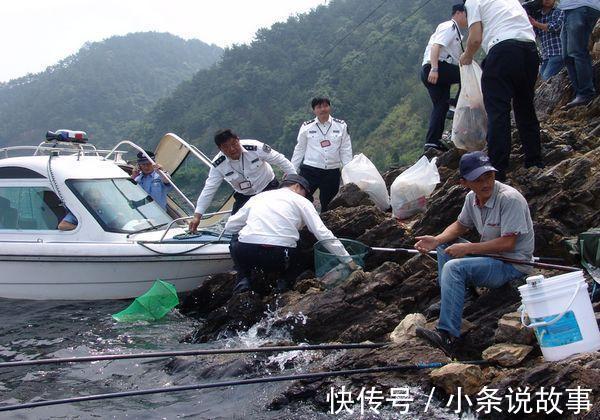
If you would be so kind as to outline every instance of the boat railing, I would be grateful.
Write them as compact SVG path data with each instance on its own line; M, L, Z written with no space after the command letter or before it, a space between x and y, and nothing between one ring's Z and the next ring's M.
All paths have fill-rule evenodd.
M123 140L116 145L103 159L107 159L112 155L110 154L116 153L117 148L122 145L128 145L135 149L139 152L141 152L152 165L155 165L156 163L146 152L144 149L133 142L128 140ZM169 174L159 169L156 169L160 175L167 179L174 189L181 197L190 207L194 212L196 207L187 197L176 185L173 181Z
M0 148L0 159L11 157L11 153L28 152L33 156L37 156L45 154L58 153L78 154L79 156L92 155L100 157L109 152L113 152L115 156L114 158L115 162L120 162L125 163L122 157L128 151L118 150L110 150L97 149L94 145L88 144L60 143L66 145L62 146L57 146L58 142L49 143L45 141L36 146L27 146L23 145L15 146L11 146Z
M193 218L193 216L185 216L177 218L170 222L158 241L139 241L137 242L154 243L163 243L170 229L176 224L181 221L187 220ZM214 216L231 213L231 210L227 210L225 211L221 211L203 214L201 218L208 218ZM219 235L216 241L220 240L223 235L225 230L223 229ZM128 235L129 236L132 234Z

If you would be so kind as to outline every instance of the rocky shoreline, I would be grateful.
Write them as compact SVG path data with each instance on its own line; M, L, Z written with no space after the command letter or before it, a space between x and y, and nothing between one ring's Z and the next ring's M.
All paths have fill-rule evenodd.
M276 295L265 289L263 295L248 293L231 297L234 277L231 273L212 277L182 304L181 312L203 320L200 327L187 341L205 342L250 328L269 312L278 314L273 326L288 331L293 342L314 343L388 342L386 346L373 350L341 351L329 358L315 357L308 367L309 372L428 362L450 362L444 354L413 335L415 325L434 325L437 314L426 310L439 300L436 261L429 256L382 253L371 253L367 257L363 271L354 272L338 286L329 289L314 276L312 261L313 238L304 233L301 242L307 270L300 276L292 291ZM290 383L268 406L272 410L308 401L325 413L331 406L326 397L331 388L343 386L357 395L362 387L374 387L386 392L397 386L417 387L423 392L414 398L409 414L422 413L431 394L440 407L461 387L475 402L475 395L485 386L498 390L502 411L492 410L491 414L477 413L494 418L509 417L510 393L528 388L533 412L522 416L548 417L536 411L544 398L535 392L553 387L564 394L556 400L558 409L548 416L582 418L600 418L600 352L581 354L559 362L544 362L534 336L520 324L515 313L521 302L516 283L494 290L480 290L465 306L462 340L458 352L459 360L489 359L492 363L485 365L452 364L436 370L425 369ZM564 111L559 110L569 99L565 71L537 89L536 103L542 126L542 143L546 168L523 168L519 142L515 130L508 183L521 191L529 203L536 235L536 255L565 258L571 264L577 264L564 242L581 232L600 225L600 96L590 106ZM439 156L438 161L441 182L430 198L426 212L402 223L376 207L366 194L352 184L343 187L322 218L337 237L356 239L370 246L389 247L411 247L415 236L438 233L458 215L466 192L458 183L459 150L454 149ZM590 410L569 410L566 390L579 387L593 390L588 394ZM404 168L397 168L382 174L388 186ZM249 372L265 361L257 358L247 360ZM596 79L600 81L600 63L595 64ZM600 302L593 307L600 320ZM548 277L559 272L542 271ZM228 363L241 363L233 358ZM590 289L593 280L587 277Z

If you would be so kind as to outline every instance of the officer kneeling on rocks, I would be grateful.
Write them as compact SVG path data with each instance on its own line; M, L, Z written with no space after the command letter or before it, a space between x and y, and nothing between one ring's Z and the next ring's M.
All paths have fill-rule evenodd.
M458 219L437 236L425 236L417 237L416 249L424 254L437 248L439 285L441 289L441 304L438 325L435 331L417 327L416 334L442 350L449 356L453 358L455 340L460 334L465 296L467 287L478 287L497 288L514 279L522 278L531 271L531 267L504 262L490 257L470 257L469 254L493 254L521 261L533 261L534 239L533 225L526 199L516 189L495 180L496 169L492 166L488 157L482 152L474 152L463 155L460 161L460 184L471 190L467 195ZM474 227L481 238L479 243L471 243L459 238Z
M343 246L323 223L313 205L305 198L310 190L310 186L306 179L298 175L293 174L285 177L279 189L261 193L253 197L234 215L230 217L225 227L226 232L238 234L240 238L232 240L231 253L237 272L237 282L233 293L240 293L252 289L250 278L252 269L262 269L264 273L281 273L277 286L278 291L283 291L294 285L296 248L300 229L305 225L318 240L331 239L326 246L331 253L339 256L340 261L349 265L353 270L358 268Z
M210 204L218 188L224 179L235 189L234 197L235 200L231 214L235 214L251 197L261 192L278 188L279 183L270 164L275 164L286 174L293 174L297 173L289 160L266 144L256 140L240 140L238 136L229 129L218 130L213 139L220 151L212 161L213 165L210 171L204 187L197 201L194 217L188 226L191 233L195 232L200 222L202 215Z

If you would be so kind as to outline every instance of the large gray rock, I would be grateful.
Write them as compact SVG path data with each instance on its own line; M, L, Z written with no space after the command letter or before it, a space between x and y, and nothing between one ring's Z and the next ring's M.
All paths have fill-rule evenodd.
M367 206L374 206L374 203L366 192L362 190L354 183L350 183L342 186L335 197L331 201L328 207L329 211L338 207L356 207L364 205Z
M505 367L509 367L519 365L533 349L534 347L520 344L500 343L487 348L482 354L483 358L488 361L493 362Z
M416 337L415 331L417 327L424 327L426 323L426 318L422 314L418 313L413 313L405 316L403 320L398 324L394 330L390 335L390 340L395 343L399 343L406 340L408 338Z
M457 391L460 386L462 394L472 395L478 393L482 387L484 378L482 370L479 366L459 363L452 363L432 371L429 376L434 385L440 387L448 394L457 395Z
M519 312L512 312L504 315L502 317L498 322L498 327L496 330L494 338L495 342L500 343L504 342L509 343L529 345L535 342L535 335L532 329L525 327L521 322Z

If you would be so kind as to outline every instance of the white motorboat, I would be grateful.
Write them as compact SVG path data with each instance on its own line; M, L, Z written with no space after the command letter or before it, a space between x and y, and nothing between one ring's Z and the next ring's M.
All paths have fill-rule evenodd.
M126 143L138 150L143 150L130 142L122 142L110 151L100 151L88 144L83 144L82 133L63 130L38 146L0 148L0 298L54 300L89 300L129 298L141 295L159 278L174 284L179 292L191 291L210 275L233 269L227 241L216 233L205 233L190 239L184 234L186 225L180 209L172 199L166 212L119 166L125 164L118 148ZM185 149L181 159L171 165L177 166L190 151L205 163L211 164L205 155L176 136L169 134L179 149ZM71 212L79 222L74 230L60 231L57 226L67 212ZM12 156L24 151L28 156Z

